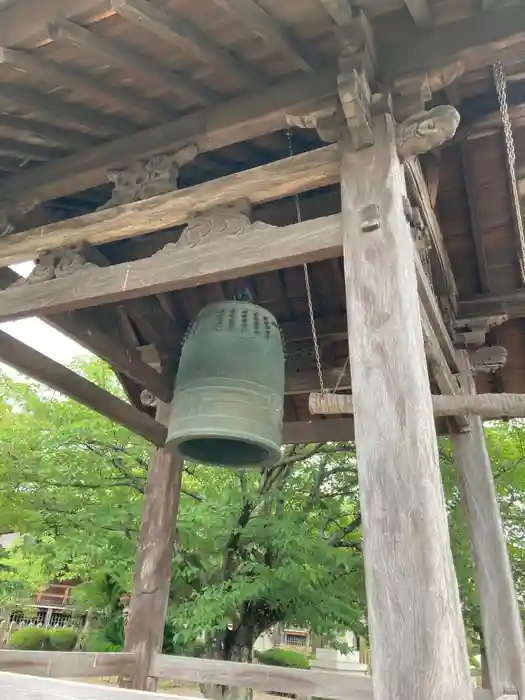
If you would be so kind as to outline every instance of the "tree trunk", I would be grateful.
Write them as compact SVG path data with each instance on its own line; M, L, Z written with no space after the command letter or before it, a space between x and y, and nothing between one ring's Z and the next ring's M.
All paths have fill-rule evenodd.
M200 689L205 698L212 700L253 700L253 689L249 688L242 688L234 686L227 686L212 684L200 684ZM228 649L224 649L225 646L223 642L222 649L215 657L221 660L246 663L251 663L253 643L246 646L234 643ZM246 639L245 630L241 627L236 633L236 638L241 638ZM250 638L253 636L248 634Z

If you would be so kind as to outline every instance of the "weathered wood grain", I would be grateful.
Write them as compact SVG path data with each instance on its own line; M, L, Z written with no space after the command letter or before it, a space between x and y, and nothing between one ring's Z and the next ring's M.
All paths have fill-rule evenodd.
M480 295L471 299L465 300L459 303L457 315L458 319L485 318L492 316L506 315L509 318L521 317L525 315L525 289L520 289L504 294Z
M204 241L195 246L171 245L149 258L108 267L83 269L70 277L17 287L0 292L0 317L2 321L42 314L48 315L94 305L120 301L141 296L160 293L292 266L308 262L341 256L342 250L340 216L335 215L284 227L273 227L255 223L244 234L229 237L225 234L209 241ZM2 248L0 241L0 257Z
M125 427L155 444L164 445L166 432L164 427L147 415L97 386L83 377L26 345L4 332L0 330L0 360L20 372L49 386L96 411L110 420Z
M300 444L334 442L348 442L354 440L354 423L352 418L337 418L337 419L288 422L283 423L282 444Z
M478 395L458 395L452 396L436 395L432 396L434 416L452 416L467 413L479 416L483 419L495 419L513 417L525 417L525 394L482 394ZM343 414L353 414L353 399L351 395L312 393L309 398L309 407L312 414L332 415Z
M133 654L117 653L60 652L40 651L20 651L8 649L0 649L0 671L53 678L82 678L112 676L130 672L133 667L135 658Z
M482 417L472 417L470 431L452 436L453 453L457 468L462 502L465 510L473 559L475 564L476 584L480 600L483 635L491 685L494 697L505 695L509 688L517 688L519 698L525 695L525 665L523 628L497 499L495 486L483 428ZM458 358L461 381L466 398L472 401L482 397L475 394L475 386L467 351L459 351Z
M409 12L417 26L428 28L431 24L431 16L429 4L429 0L405 0L405 3Z
M286 113L299 110L313 100L332 99L336 91L336 75L333 67L302 78L287 80L264 90L259 90L246 96L230 100L213 108L200 110L188 115L90 149L48 165L35 168L30 172L11 177L3 185L0 194L0 202L12 206L15 202L29 199L47 200L90 188L106 181L107 170L125 165L138 159L160 152L174 152L189 144L195 143L201 153L211 151L276 131L287 128Z
M208 209L230 203L241 198L248 198L254 205L300 192L335 183L338 179L339 150L337 144L326 147L195 186L75 218L5 237L0 242L0 265L8 265L35 258L39 252L82 241L99 244L141 235L185 223L191 216Z
M403 171L397 155L392 121L388 115L374 119L375 144L356 153L346 141L342 145L342 208L350 356L363 528L369 623L374 670L374 696L376 700L470 700L472 693L464 631L449 539L423 339L411 234L403 209L404 183ZM425 541L432 541L431 549L421 546L423 532Z
M157 448L151 458L148 469L148 477L144 497L138 545L135 562L129 620L126 630L125 651L132 653L135 659L130 675L133 688L137 690L153 689L148 682L153 655L161 650L170 589L176 523L178 514L183 466L183 460L167 448ZM167 426L169 419L170 405L159 402L156 417L159 424Z

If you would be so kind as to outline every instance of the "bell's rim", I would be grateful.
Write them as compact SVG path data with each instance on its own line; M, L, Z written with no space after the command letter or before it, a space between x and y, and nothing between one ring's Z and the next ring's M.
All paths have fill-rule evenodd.
M275 465L281 457L280 449L275 444L265 440L259 441L252 440L247 435L233 436L225 431L217 431L212 435L203 431L194 431L168 440L166 444L167 448L177 453L182 459L207 466L236 469L267 468ZM203 453L197 456L199 450L194 450L189 446L197 444L209 447L213 442L217 448L220 442L222 447L227 446L231 447L244 445L253 450L253 454L260 454L262 458L254 461L247 460L238 462L222 460L217 456L205 457Z

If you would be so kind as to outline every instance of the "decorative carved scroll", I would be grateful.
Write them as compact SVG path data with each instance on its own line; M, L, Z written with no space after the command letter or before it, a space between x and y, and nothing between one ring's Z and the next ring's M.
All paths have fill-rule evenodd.
M472 368L474 372L490 373L494 373L504 367L507 361L508 356L508 352L506 348L502 346L485 346L478 349L471 358Z
M403 159L422 154L432 150L454 137L460 122L460 116L457 110L449 105L440 105L426 112L422 112L414 115L397 126L396 135L398 154Z
M343 112L337 98L333 99L313 102L309 105L305 107L299 112L293 112L286 115L286 121L291 126L302 128L311 128L316 129L321 140L328 143L333 143L339 140L345 120Z
M457 338L466 345L472 347L479 347L484 345L487 335L491 329L501 325L508 320L508 316L504 314L491 316L487 318L475 318L467 320L459 320L456 327Z
M99 266L88 260L85 244L81 243L72 246L56 248L55 250L42 252L35 261L35 266L27 278L21 278L15 282L12 286L21 286L27 284L36 284L54 279L68 276L85 269Z
M101 210L149 198L166 193L177 188L177 179L181 167L195 158L198 154L198 149L196 145L191 144L172 154L157 154L146 160L137 161L127 168L112 170L107 173L108 178L114 185L111 198L98 209Z
M256 230L263 231L274 227L262 222L251 223L251 203L247 200L241 200L226 206L220 206L201 213L189 220L180 237L175 243L169 243L155 255L167 249L172 249L177 247L191 248L212 242L216 239L225 240L226 238L239 237Z

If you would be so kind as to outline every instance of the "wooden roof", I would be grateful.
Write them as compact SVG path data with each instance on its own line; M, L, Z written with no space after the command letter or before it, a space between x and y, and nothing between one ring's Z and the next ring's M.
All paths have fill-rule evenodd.
M334 90L338 56L337 25L351 3L336 0L17 0L0 10L0 208L14 217L17 232L92 212L111 196L106 171L195 138L202 153L182 168L178 182L179 190L286 158L291 148L281 115L284 103L325 96ZM421 161L445 248L431 251L432 283L441 303L457 287L457 314L449 326L464 330L472 320L508 313L510 320L492 330L488 341L506 346L510 357L504 370L479 380L483 390L525 392L525 294L521 295L520 254L492 66L501 59L507 71L510 110L514 120L518 174L525 171L525 9L521 2L496 3L486 0L361 0L358 4L371 22L377 57L377 88L400 95L408 82L426 74L433 93L429 105L453 103L463 120L455 140ZM205 303L230 296L241 285L248 284L257 301L276 314L288 338L290 380L285 420L310 420L306 398L317 383L303 267L299 265L238 280L192 287L53 317L52 321L88 345L87 326L125 348L155 346L157 354L177 357L184 330ZM340 258L313 263L309 269L324 368L336 377L347 357L343 269ZM106 243L98 247L110 264L146 258L180 235L180 225ZM305 189L299 200L305 220L341 211L337 181ZM271 195L256 206L253 219L284 226L297 219L295 200L287 189L284 196ZM315 130L292 129L292 154L306 153L323 146ZM0 239L0 264L14 263L22 254L12 254L16 231ZM123 381L133 401L141 408L138 385L127 377ZM449 257L454 280L448 280L442 254ZM28 215L19 205L40 202ZM257 120L259 111L265 112L264 127ZM107 358L96 342L90 346ZM448 82L447 71L458 77Z

